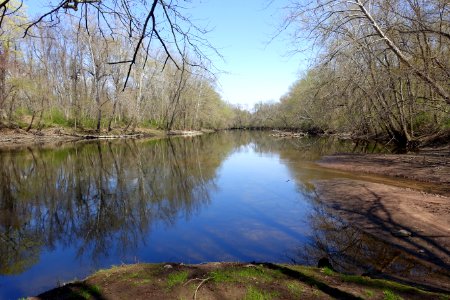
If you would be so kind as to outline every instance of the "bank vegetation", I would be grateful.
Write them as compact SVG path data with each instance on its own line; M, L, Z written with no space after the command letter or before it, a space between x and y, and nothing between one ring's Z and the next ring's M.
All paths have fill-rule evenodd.
M313 47L315 53L310 67L292 86L287 94L277 103L260 104L256 106L252 121L254 126L261 127L293 129L315 132L348 132L367 137L382 137L403 146L414 146L426 140L440 135L450 128L450 6L447 0L394 0L372 1L355 0L347 1L335 0L329 1L317 0L296 2L287 8L288 12L283 28L290 28L293 33L293 52L304 51Z
M137 127L150 127L164 130L209 128L214 129L231 127L234 107L224 102L217 91L215 79L210 62L202 51L215 51L201 36L204 32L181 14L182 8L174 3L168 4L163 1L138 1L134 4L127 1L62 1L60 5L50 6L47 12L35 17L27 16L24 1L0 1L1 28L0 33L0 124L4 127L19 127L27 130L58 126L99 131L110 131L116 127L131 132Z
M166 130L245 128L286 129L314 133L351 133L360 137L383 139L410 149L437 139L445 140L450 134L450 5L444 0L350 0L319 0L293 1L286 8L286 18L280 28L292 34L292 52L304 52L311 57L309 67L278 102L260 102L250 111L228 104L221 99L209 55L218 53L204 38L206 30L197 27L178 0L170 4L160 0L134 2L136 7L131 8L130 1L67 0L51 7L47 13L37 17L27 16L20 0L0 1L0 125L31 130L54 126L110 131L114 128L132 132L137 127L148 127Z

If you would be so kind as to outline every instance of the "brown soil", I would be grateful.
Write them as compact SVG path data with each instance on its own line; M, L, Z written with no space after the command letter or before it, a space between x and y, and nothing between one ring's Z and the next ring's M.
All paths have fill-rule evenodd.
M430 149L414 154L403 155L385 154L343 154L328 156L319 161L318 164L324 167L329 168L352 172L366 173L382 175L405 178L423 182L429 182L446 185L450 195L450 146L439 149Z
M138 128L132 133L128 132L124 134L122 129L116 129L109 132L103 131L99 134L93 130L75 131L70 129L58 128L48 128L40 130L40 131L33 129L28 132L22 129L18 129L0 128L0 148L5 149L17 148L37 145L49 147L60 146L65 143L83 140L104 139L131 138L161 138L169 136L193 136L200 135L204 133L211 133L215 130L203 130L199 131L187 130L175 130L168 133L164 131L160 130L145 128Z
M358 228L414 256L421 261L425 261L443 270L445 274L443 281L435 283L450 291L450 156L446 147L439 150L429 150L420 154L410 155L337 155L326 157L319 162L320 166L350 172L355 176L365 173L387 176L407 178L411 184L407 187L367 181L367 176L361 176L361 180L355 179L342 179L320 180L315 182L318 199L349 223ZM428 182L436 185L436 194L422 192L422 182ZM406 236L401 236L400 230L407 231ZM423 278L424 282L433 279Z
M427 255L430 260L435 260L450 267L450 198L439 195L432 195L412 190L376 183L343 179L316 181L316 188L320 199L352 224L365 231L393 244L403 247L413 253L420 254L419 250L426 250L421 256ZM397 231L404 229L412 234L410 238L397 237Z
M0 131L0 148L4 149L8 149L24 147L36 145L43 145L47 147L60 146L63 144L83 140L90 140L98 138L114 138L155 137L163 137L167 136L165 132L157 130L139 128L136 132L124 134L121 130L115 130L111 132L101 132L99 135L93 131L74 131L69 129L57 128L49 128L38 131L33 129L28 132L22 129L14 129L2 128Z
M13 148L23 146L27 146L39 144L60 144L66 142L79 140L80 138L67 133L60 129L45 129L41 131L31 130L28 132L24 130L20 129L7 129L3 128L5 129L0 129L0 147L5 148Z
M71 283L32 298L33 299L360 299L369 297L373 299L400 299L399 296L408 299L433 299L446 297L441 294L425 292L418 289L383 280L377 280L364 277L339 274L327 269L321 269L298 266L268 264L248 265L233 263L211 263L199 265L180 265L142 264L125 266L99 271L85 280Z

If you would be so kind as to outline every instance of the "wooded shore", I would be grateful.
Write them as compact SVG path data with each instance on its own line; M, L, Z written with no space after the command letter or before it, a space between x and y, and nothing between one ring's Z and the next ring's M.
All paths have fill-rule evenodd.
M200 135L204 133L208 133L215 132L212 130L173 130L169 131L141 128L132 132L124 132L120 130L117 130L109 132L102 132L98 133L94 131L76 131L60 128L50 128L37 131L35 130L25 131L27 130L17 129L0 129L0 148L9 148L26 147L35 145L48 146L57 146L66 143L87 140L99 140L122 139L162 138L165 138L171 136L191 136Z

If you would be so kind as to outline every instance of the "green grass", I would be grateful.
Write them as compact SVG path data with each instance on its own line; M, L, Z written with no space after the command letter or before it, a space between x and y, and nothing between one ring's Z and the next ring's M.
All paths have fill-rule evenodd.
M150 279L141 279L139 280L138 280L134 282L133 283L134 286L141 286L150 284L153 281Z
M269 274L269 271L256 267L246 267L246 268L234 270L232 273L234 276L242 278L256 278L264 280L272 280L273 278L273 274Z
M177 272L169 274L167 278L167 284L169 288L171 288L178 284L180 284L186 281L189 275L190 274L186 271L180 271L182 272Z
M343 281L347 282L354 283L368 287L378 288L386 291L390 291L394 290L402 292L411 292L421 294L430 294L427 292L414 287L404 285L400 283L394 282L381 279L371 279L366 277L354 275L349 275L341 274L340 276Z
M247 291L247 292L244 298L246 300L269 300L274 298L275 296L276 298L276 294L258 290L258 289L254 287L250 287Z
M233 278L227 273L221 270L220 271L216 271L212 272L209 274L213 281L216 282L228 282L233 281Z
M54 125L66 127L69 125L68 120L65 116L63 112L57 109L53 109L48 112L44 114L43 121L45 127L50 127Z
M299 298L303 292L303 286L297 282L289 282L287 285L287 287L292 296Z
M371 290L365 290L365 295L368 299L369 298L373 297L375 293Z
M160 127L160 123L159 125L158 121L154 120L146 120L142 122L139 125L145 128L152 128L156 129Z
M330 276L334 275L335 272L329 268L328 267L324 267L322 270L322 271L325 275Z
M242 281L248 279L257 279L261 281L272 281L276 278L281 277L281 273L277 271L269 270L258 267L246 267L244 268L233 268L215 271L210 273L210 277L212 277L214 282L237 282Z
M384 300L401 300L404 299L394 293L390 290L384 290L383 292L384 296Z
M88 286L83 288L79 291L72 292L75 299L80 297L84 299L90 299L91 297L95 299L96 298L100 295L101 295L101 290L98 286L92 285L94 286Z

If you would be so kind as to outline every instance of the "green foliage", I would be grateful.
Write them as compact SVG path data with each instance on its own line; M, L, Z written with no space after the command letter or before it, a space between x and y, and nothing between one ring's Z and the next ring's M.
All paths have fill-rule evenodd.
M15 118L20 118L24 116L31 115L32 113L29 109L24 107L22 107L18 108L15 112Z
M170 288L174 287L175 285L180 284L186 281L189 275L190 274L186 271L182 271L180 272L175 272L168 275L167 280L167 286Z
M151 119L145 120L139 124L145 128L151 128L155 129L160 128L161 124L156 120Z
M365 295L369 298L373 297L375 293L371 290L365 290Z
M302 293L303 293L303 286L297 282L289 282L287 285L287 287L289 291L292 295L293 296L297 298L300 298Z
M226 282L233 281L233 279L228 272L225 272L221 270L219 270L210 273L210 276L214 282Z
M65 127L69 125L68 121L65 116L63 112L58 109L51 109L51 110L44 114L43 118L44 124L45 127L60 126L61 126Z
M448 117L443 123L443 128L446 129L450 129L450 117Z
M274 298L275 296L276 298L276 293L272 293L264 291L258 290L258 289L254 287L250 287L247 291L247 292L244 298L246 300L269 300Z
M433 116L431 113L423 111L424 112L420 112L414 117L413 121L413 125L415 129L416 128L420 129L428 125L433 123Z
M394 293L390 290L384 290L383 292L384 296L384 300L401 300L404 299Z
M334 275L334 271L327 267L324 267L322 270L322 272L326 275L330 276Z
M100 296L101 296L101 288L95 285L88 285L80 288L80 290L72 291L72 293L69 298L79 299L80 298L88 300L89 299L96 299Z
M210 277L212 277L215 282L239 282L248 279L257 279L260 281L271 281L282 275L279 272L265 269L258 267L246 267L244 268L232 268L221 270L215 271L210 273Z

